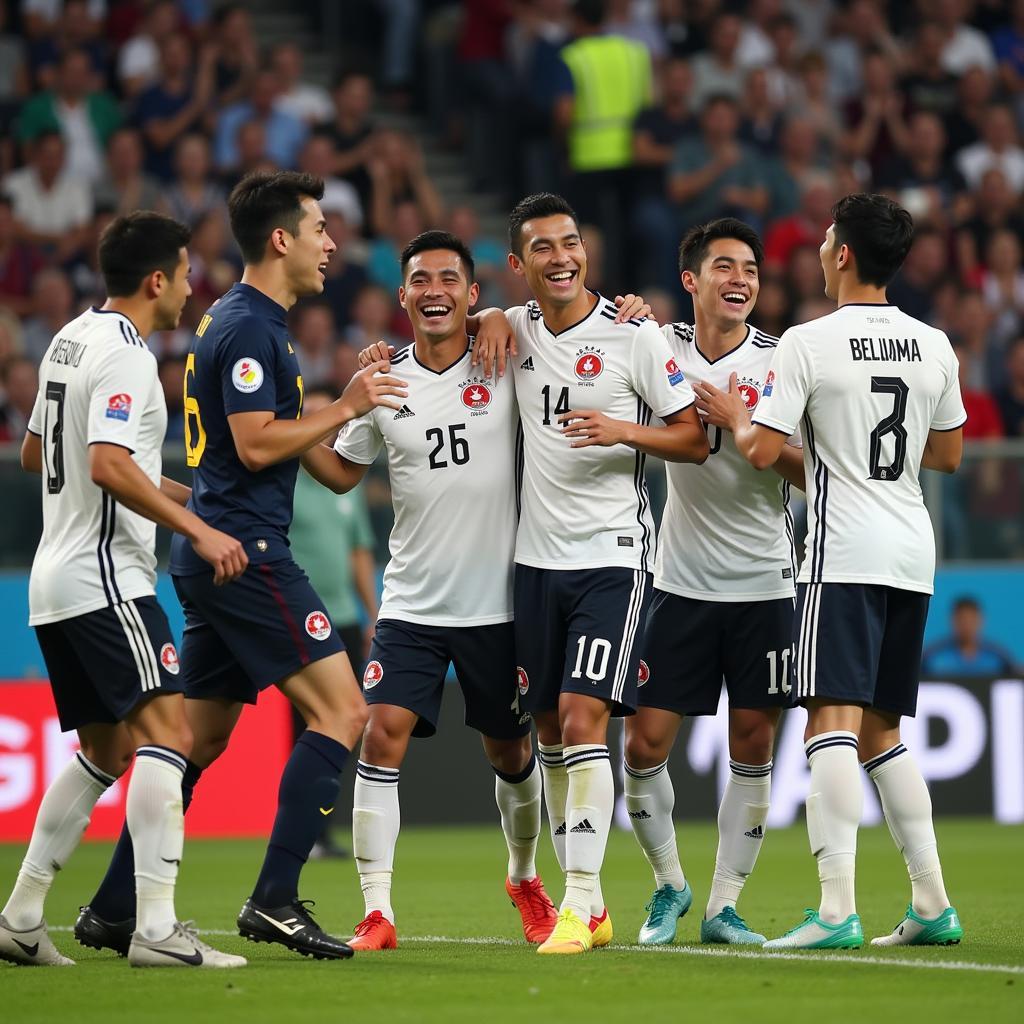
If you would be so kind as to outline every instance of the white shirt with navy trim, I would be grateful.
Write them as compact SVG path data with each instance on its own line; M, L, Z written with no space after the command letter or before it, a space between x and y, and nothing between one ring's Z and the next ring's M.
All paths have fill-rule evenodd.
M31 626L55 622L156 593L155 524L119 504L90 479L89 446L96 443L116 444L129 450L136 464L157 487L161 483L161 448L166 431L167 411L154 357L128 318L117 312L90 309L58 331L41 362L39 392L27 429L41 437L43 460L42 484L43 532L31 569L29 594Z
M737 450L732 432L709 426L710 455L703 465L666 462L667 498L659 533L654 582L659 590L697 600L736 602L793 598L796 572L793 524L789 508L789 484L773 471L757 472ZM743 342L715 360L709 360L700 348L693 325L669 324L661 329L688 381L706 380L721 390L728 390L731 373L737 373L739 390L749 411L757 409L778 340L749 325Z
M611 418L648 425L653 416L666 417L693 405L694 395L657 325L636 320L615 325L616 307L600 295L594 307L579 323L554 335L547 327L536 301L507 311L517 340L518 354L512 364L524 435L524 460L522 472L522 509L515 553L517 563L546 569L580 569L618 566L649 571L654 562L655 530L644 475L645 455L627 446L571 448L557 417L565 411L595 409Z
M958 381L958 362L945 334L887 304L846 304L832 314L787 330L780 341L753 422L790 435L799 426L803 437L808 509L808 534L799 583L840 582L884 585L929 594L933 592L935 553L932 526L924 504L920 481L921 460L930 430L954 430L967 421Z
M513 556L517 517L516 461L520 446L518 413L512 381L486 379L470 368L469 351L447 369L439 373L418 362L412 345L391 359L392 368L409 386L401 411L380 407L342 427L334 449L349 461L367 465L386 451L395 519L389 542L391 558L384 572L384 587L379 617L437 626L477 626L511 621Z

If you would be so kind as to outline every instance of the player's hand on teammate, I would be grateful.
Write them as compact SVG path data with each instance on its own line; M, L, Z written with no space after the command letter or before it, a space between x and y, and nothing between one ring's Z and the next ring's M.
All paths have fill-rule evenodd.
M192 545L197 554L214 568L214 584L218 586L226 584L240 577L245 571L248 565L248 557L241 542L227 534L210 527L204 527L203 531L192 541Z
M481 366L484 378L491 378L496 368L498 378L505 374L508 356L516 357L518 353L515 335L508 320L503 311L496 309L479 313L479 325L476 335L471 360L471 367Z
M351 412L351 418L362 416L378 406L401 411L402 403L396 400L408 397L407 382L387 374L390 364L389 360L378 360L358 371L352 378L341 396L337 401Z
M737 386L737 373L733 372L730 376L728 391L722 391L707 381L701 381L693 386L698 410L701 416L709 424L734 432L736 428L749 421L749 413Z
M562 424L562 434L570 439L570 448L582 448L597 445L607 447L622 443L628 443L628 432L629 424L619 420L613 419L596 410L573 410L558 417L558 422Z
M390 372L390 359L397 351L396 347L388 344L382 340L374 343L362 349L358 355L358 364L361 369L378 362L386 364L382 368L385 373Z
M618 310L614 323L620 324L632 319L652 319L652 309L642 296L629 293L624 296L620 295L615 296L614 303Z

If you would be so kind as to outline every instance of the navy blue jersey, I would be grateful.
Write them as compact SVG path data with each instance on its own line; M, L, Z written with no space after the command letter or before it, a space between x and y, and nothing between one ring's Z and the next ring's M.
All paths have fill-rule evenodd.
M298 362L288 338L285 309L257 289L236 283L201 319L187 359L185 382L185 440L187 464L193 468L192 494L188 506L207 524L242 540L251 563L267 562L289 557L288 538L299 459L294 458L254 472L245 467L238 456L228 422L229 414L268 410L278 419L297 419L301 414L303 387ZM171 547L170 572L183 576L211 570L183 537L175 534Z

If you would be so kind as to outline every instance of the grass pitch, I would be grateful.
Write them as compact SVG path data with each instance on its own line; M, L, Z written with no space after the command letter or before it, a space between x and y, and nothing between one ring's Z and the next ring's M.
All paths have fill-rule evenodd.
M78 961L77 969L23 969L0 963L0 1002L5 1020L110 1024L196 1021L239 1022L285 1021L484 1022L551 1020L658 1022L663 1020L780 1021L898 1021L1024 1021L1024 899L1019 882L1024 861L1024 830L968 820L943 821L938 826L947 884L965 925L966 940L957 947L783 954L698 946L697 937L717 843L712 825L680 827L680 849L696 897L673 948L631 949L653 886L647 866L630 833L613 834L602 878L616 933L614 946L580 957L539 957L523 942L516 914L504 893L505 851L499 828L406 830L399 841L394 897L401 945L395 953L359 954L349 962L304 961L280 947L247 943L234 932L234 918L258 871L264 844L250 841L196 841L187 843L177 902L180 917L197 919L213 945L248 956L249 967L235 971L135 970L112 954L82 949L69 933L79 904L90 896L110 855L107 843L84 843L53 889L47 909L57 946ZM799 922L802 908L818 902L816 875L803 828L771 831L739 909L753 927L773 937ZM900 918L910 892L902 862L885 828L861 830L858 869L859 908L867 937L888 932ZM317 898L319 919L327 930L346 937L363 914L355 866L350 860L310 863L303 877L303 896ZM22 848L0 845L0 889L6 895L19 865ZM538 865L557 904L561 884L545 832Z

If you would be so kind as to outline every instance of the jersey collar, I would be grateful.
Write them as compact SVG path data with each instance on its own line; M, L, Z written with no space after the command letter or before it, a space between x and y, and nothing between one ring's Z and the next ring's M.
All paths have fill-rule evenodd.
M573 324L558 332L553 332L542 317L541 322L548 333L552 338L556 340L581 327L600 311L608 301L600 293L590 289L586 289L587 292L595 297L596 301L592 309L579 320Z
M748 322L747 327L747 332L743 339L734 347L715 359L710 359L700 348L696 328L694 326L694 346L697 352L704 360L709 365L713 365L729 357L744 347L755 331L752 326Z
M417 357L415 346L415 341L410 347L412 351L412 356L417 365L429 373L440 376L457 366L465 359L472 349L472 338L463 353L453 362L440 371L435 370L423 364Z

